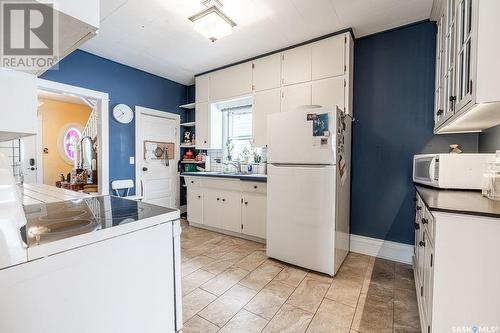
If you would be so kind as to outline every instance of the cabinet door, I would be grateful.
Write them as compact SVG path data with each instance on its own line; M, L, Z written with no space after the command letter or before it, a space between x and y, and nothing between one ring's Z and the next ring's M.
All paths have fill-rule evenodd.
M423 284L423 279L425 264L425 259L424 261L425 255L425 245L427 241L427 235L423 229L422 223L421 225L420 223L421 229L422 229L420 233L421 237L417 245L418 247L418 258L419 258L417 270L418 277L419 281Z
M444 114L440 121L443 122L450 118L455 113L456 101L457 97L456 90L456 86L455 77L456 79L455 52L455 48L456 42L455 38L456 26L456 11L455 0L448 0L447 3L446 17L445 50L444 56L445 60L443 91L443 98Z
M281 55L279 53L254 60L252 64L253 91L259 91L276 88L280 87L281 81Z
M345 51L346 39L345 34L328 38L312 44L312 80L316 80L335 76L344 75L346 70L345 65Z
M206 190L202 198L203 204L203 224L208 226L215 227L220 227L220 219L219 215L220 209L220 202L221 198L220 194L215 191Z
M281 108L281 93L280 89L274 89L261 92L255 93L253 98L252 113L252 120L253 142L255 146L262 147L267 145L267 115L274 113L279 113Z
M243 193L242 220L242 231L244 234L265 239L266 237L266 195L261 194L249 193Z
M203 191L199 190L188 189L187 198L187 217L188 221L193 223L202 224L203 222Z
M281 111L286 112L297 108L301 106L307 105L311 105L311 84L302 84L298 85L288 86L283 88L282 95L282 102Z
M472 40L473 36L472 31L472 25L473 9L472 0L459 0L456 13L457 17L456 32L457 30L457 46L456 71L457 75L456 79L457 87L457 110L460 110L472 100L473 84L472 79L473 75L472 70Z
M209 75L207 74L205 75L196 77L195 80L195 98L196 102L208 102L209 98Z
M226 191L220 191L219 220L220 222L219 227L222 229L240 233L241 231L241 196L240 192Z
M196 103L195 116L196 130L195 143L198 149L210 149L210 113L209 106L208 102L203 102L201 103Z
M245 63L229 67L218 71L211 74L210 79L210 101L217 101L252 93L252 63L250 62Z
M425 260L423 289L423 293L422 302L426 316L428 325L432 322L432 309L433 287L433 281L434 259L434 250L433 246L431 242L427 241L424 247Z
M283 52L282 57L282 83L285 85L295 84L298 83L311 81L311 45L306 45Z
M33 134L37 134L37 76L9 69L0 68L0 99L2 102L2 111L0 111L0 131L3 132L2 140L8 140L19 136L14 133Z
M444 98L445 94L444 92L445 54L445 35L444 31L446 31L444 22L445 22L444 14L438 19L437 24L436 49L436 62L435 85L435 110L434 114L435 126L441 123L443 119L444 113Z
M336 106L343 110L345 109L345 80L343 76L339 76L341 77L337 77L324 80L318 81L312 83L312 105L318 105L336 108Z

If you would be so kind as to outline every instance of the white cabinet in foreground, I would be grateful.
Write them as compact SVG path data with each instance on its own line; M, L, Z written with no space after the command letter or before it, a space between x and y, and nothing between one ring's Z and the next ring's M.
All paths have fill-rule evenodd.
M263 242L266 237L266 196L267 184L262 182L243 181L236 179L205 177L185 176L187 187L187 213L189 224L228 234Z
M500 270L497 257L500 250L500 218L436 211L430 211L421 196L417 195L416 204L414 270L417 298L422 332L432 333L451 332L465 332L468 327L473 331L472 326L476 326L484 332L497 332L491 328L500 327L499 309L500 305L500 286L499 282Z

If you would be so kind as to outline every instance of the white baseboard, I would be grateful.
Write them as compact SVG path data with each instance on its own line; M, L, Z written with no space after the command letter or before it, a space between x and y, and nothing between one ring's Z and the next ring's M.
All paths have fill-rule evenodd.
M406 244L389 241L362 236L351 234L350 237L350 251L385 259L407 264L412 264L413 250L414 246Z

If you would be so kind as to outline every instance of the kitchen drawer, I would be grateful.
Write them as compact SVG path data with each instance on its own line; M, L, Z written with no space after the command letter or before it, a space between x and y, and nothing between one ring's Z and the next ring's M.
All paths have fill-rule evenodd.
M221 190L236 191L240 191L240 180L238 179L211 178L205 177L202 181L202 186L205 188L210 189Z
M265 183L259 182L255 182L241 181L241 189L243 192L254 193L264 193L264 195L267 191L267 184Z
M185 177L185 181L188 188L198 188L202 187L202 179L199 177Z

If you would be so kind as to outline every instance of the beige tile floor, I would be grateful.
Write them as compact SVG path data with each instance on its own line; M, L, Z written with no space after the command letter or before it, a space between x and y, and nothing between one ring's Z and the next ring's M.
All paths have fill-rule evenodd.
M265 245L192 227L184 221L182 237L182 273L184 333L201 332L292 332L401 333L420 332L418 311L412 270L410 266L354 253L350 253L336 277L332 278L267 258L265 254Z

